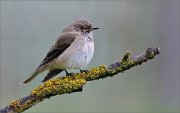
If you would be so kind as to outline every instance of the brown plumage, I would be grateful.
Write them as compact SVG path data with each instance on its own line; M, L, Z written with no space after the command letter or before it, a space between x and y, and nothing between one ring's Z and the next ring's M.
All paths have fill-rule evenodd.
M36 70L31 74L29 78L22 82L22 84L26 84L32 80L37 76L44 71L48 70L49 71L43 81L44 82L50 79L58 74L64 70L67 69L79 68L79 69L87 65L91 59L93 55L94 51L94 44L93 35L91 31L98 29L99 28L93 28L91 23L85 19L81 18L81 19L76 20L65 28L64 29L58 37L56 42L49 51L46 56Z

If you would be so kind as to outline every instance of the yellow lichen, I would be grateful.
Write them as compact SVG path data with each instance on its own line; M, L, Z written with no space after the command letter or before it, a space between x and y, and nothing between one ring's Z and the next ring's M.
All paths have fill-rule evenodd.
M86 82L86 80L84 79L74 79L67 77L62 78L64 79L58 79L50 80L41 85L37 88L33 90L30 94L30 95L34 95L38 97L43 97L43 98L50 95L55 94L60 94L72 92L74 90L81 88Z
M19 112L23 110L23 105L22 107L19 100L15 100L10 103L10 107L12 107L14 112Z

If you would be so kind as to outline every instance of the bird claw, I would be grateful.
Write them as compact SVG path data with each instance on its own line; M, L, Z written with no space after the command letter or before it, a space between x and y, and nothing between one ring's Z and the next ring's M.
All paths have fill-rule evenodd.
M66 76L70 76L74 74L75 73L70 73L66 74Z
M65 70L66 74L66 76L69 76L75 74L73 73L68 73L67 70Z

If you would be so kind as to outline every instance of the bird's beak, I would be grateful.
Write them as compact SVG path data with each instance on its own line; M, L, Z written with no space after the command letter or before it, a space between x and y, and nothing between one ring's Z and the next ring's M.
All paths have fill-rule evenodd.
M100 29L98 28L92 28L91 30L93 31L94 30Z
M100 28L95 28L91 27L93 28L87 29L85 30L89 32L90 31L91 31L99 29Z

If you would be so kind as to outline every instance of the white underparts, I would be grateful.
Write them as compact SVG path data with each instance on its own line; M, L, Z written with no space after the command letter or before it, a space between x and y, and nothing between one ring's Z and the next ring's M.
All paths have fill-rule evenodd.
M94 52L94 41L92 32L90 32L90 33L82 35L78 35L74 42L56 59L55 63L55 67L57 67L63 69L78 69L83 68L87 65L88 65L90 61L93 56Z

